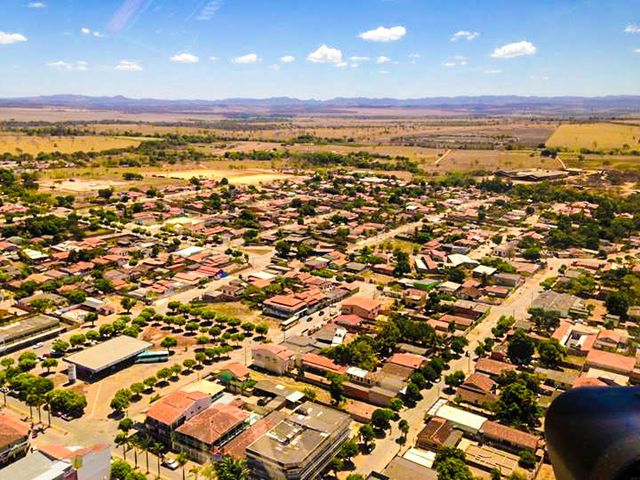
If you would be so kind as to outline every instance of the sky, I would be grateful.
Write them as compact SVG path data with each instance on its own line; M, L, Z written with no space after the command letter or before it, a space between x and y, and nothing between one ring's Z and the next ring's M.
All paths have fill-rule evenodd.
M200 99L288 97L324 99L338 97L384 97L405 98L476 95L596 96L640 93L640 0L0 0L0 98L56 94L119 95L137 98Z

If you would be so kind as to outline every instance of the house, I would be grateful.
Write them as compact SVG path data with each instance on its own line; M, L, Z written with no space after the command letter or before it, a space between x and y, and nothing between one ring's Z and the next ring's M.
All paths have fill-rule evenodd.
M301 357L301 365L305 371L308 371L322 375L326 375L327 373L331 373L341 375L345 374L347 370L347 367L337 364L329 358L313 353L307 353Z
M5 410L0 412L0 466L8 463L26 454L29 448L30 425L21 421L17 417Z
M395 353L390 357L388 358L387 363L395 364L412 370L414 371L422 367L426 361L426 358L422 356L409 353Z
M522 276L518 274L512 273L500 273L493 276L493 280L496 285L501 286L513 288L519 286L522 282Z
M617 374L626 375L631 375L635 369L636 359L633 357L628 357L620 354L599 350L593 349L588 352L586 357L585 366L598 369Z
M372 298L360 296L353 296L343 301L341 308L341 313L344 315L355 315L368 320L375 320L380 312L381 306L381 302Z
M476 364L476 372L483 373L493 378L499 377L503 373L516 370L516 367L512 364L484 357L481 357Z
M267 344L256 345L252 349L253 365L279 375L283 375L290 371L295 365L295 353L286 347L281 345Z
M212 398L205 393L196 391L190 392L179 390L169 394L153 403L149 408L145 421L146 430L155 438L168 444L172 433L181 425L190 418L208 408L211 404Z
M512 451L514 453L518 453L524 450L528 450L532 452L536 451L540 442L539 437L510 427L505 426L491 420L487 420L481 427L479 432L483 441L490 444Z
M249 413L232 404L226 404L221 402L213 405L202 412L194 416L176 429L172 442L172 450L184 452L190 458L202 464L212 460L216 450L222 446L245 428L250 417Z
M452 423L445 419L437 417L432 417L418 434L416 442L416 447L426 450L437 451L442 447L455 447L462 437L462 432L455 429Z
M491 378L481 373L474 372L465 380L463 384L459 386L456 392L456 398L460 401L480 406L490 404L496 401L497 397L493 392L496 384Z

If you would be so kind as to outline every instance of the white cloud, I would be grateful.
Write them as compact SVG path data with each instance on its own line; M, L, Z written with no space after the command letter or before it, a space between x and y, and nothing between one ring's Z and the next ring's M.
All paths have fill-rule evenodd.
M26 42L27 38L23 35L18 33L8 33L0 31L0 45L7 45L16 43L21 42Z
M281 65L276 63L269 66L269 68L270 68L275 71L279 71L281 69Z
M33 9L42 9L46 7L46 4L43 2L36 1L32 1L27 4L27 7Z
M213 62L216 62L218 59L218 57L214 56L209 56L209 60Z
M345 62L343 61L336 64L336 67L341 68L343 68L349 66L348 62Z
M349 58L352 62L361 63L367 62L371 59L369 57L365 56L353 56Z
M455 55L452 60L443 63L443 67L444 66L448 68L451 68L459 66L463 66L467 65L467 58L461 55Z
M196 18L197 20L206 21L210 20L212 18L222 5L222 0L209 0L204 6L201 10Z
M518 41L520 42L515 42L504 45L495 49L491 55L491 57L496 58L512 58L521 56L532 55L536 53L537 49L531 42L525 41Z
M385 70L379 70L379 72L377 73L384 75L386 75L390 73L389 71Z
M239 64L254 64L259 62L260 60L258 56L254 53L250 53L245 55L236 57L232 59L232 63Z
M486 70L483 72L484 74L493 75L501 74L502 72L502 70L498 69L488 69L490 70Z
M462 39L469 41L471 41L475 39L480 35L479 32L474 32L462 30L455 33L451 36L450 41L455 42Z
M281 62L286 64L291 63L292 63L295 61L295 57L291 55L286 55L280 58L280 60Z
M631 24L627 25L624 31L626 33L636 34L640 33L640 26L636 24Z
M198 63L199 61L199 57L189 53L179 53L181 54L172 55L174 56L170 57L170 61L178 63Z
M342 53L339 49L333 48L323 44L319 48L312 52L306 58L313 63L335 64L338 66L343 66L340 64L344 63L342 59Z
M90 29L86 27L82 27L80 30L81 34L88 36L92 35L93 36L97 38L103 38L105 35L98 31L93 31Z
M634 49L633 52L637 54L640 54L640 48L636 48L638 49Z
M361 33L357 36L362 39L368 41L380 42L384 42L395 41L400 39L405 35L407 31L404 26L395 26L387 28L388 27L379 26L378 28Z
M129 60L121 60L114 68L119 71L141 71L144 69L143 68L138 62Z
M47 66L54 69L62 71L84 71L88 70L88 63L85 61L68 62L59 60L61 61L56 61L47 63Z
M377 56L376 63L379 64L383 64L391 61L392 60L388 57L384 56L379 56L378 58Z

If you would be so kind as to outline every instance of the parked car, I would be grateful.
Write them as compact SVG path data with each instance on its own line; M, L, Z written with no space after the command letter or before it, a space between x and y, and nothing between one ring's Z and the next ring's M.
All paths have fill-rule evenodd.
M162 462L163 466L171 470L176 470L179 466L179 464L175 458L167 457L166 456Z

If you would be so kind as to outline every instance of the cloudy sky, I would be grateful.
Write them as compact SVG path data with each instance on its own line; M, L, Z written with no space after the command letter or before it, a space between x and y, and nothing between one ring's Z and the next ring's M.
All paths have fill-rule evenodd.
M343 96L392 97L399 98L493 94L570 95L640 94L640 0L190 0L1 0L0 5L0 64L3 68L0 97L64 93L142 97L215 99L233 97L268 97L329 98Z

